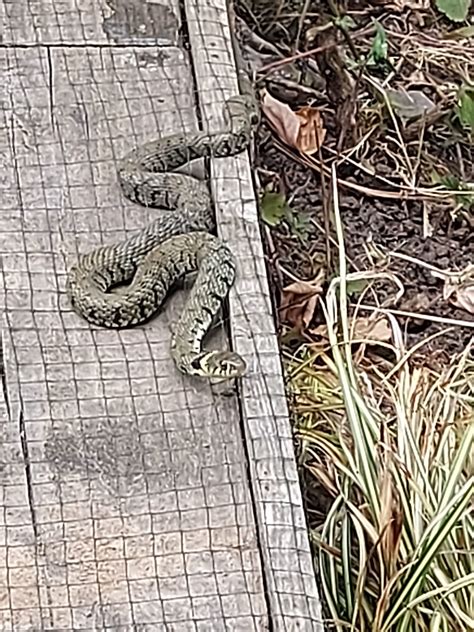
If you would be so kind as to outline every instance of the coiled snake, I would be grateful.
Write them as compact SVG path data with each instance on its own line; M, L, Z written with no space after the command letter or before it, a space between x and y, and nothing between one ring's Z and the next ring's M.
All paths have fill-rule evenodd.
M214 220L208 186L190 175L172 172L192 160L203 157L225 157L240 153L248 146L258 111L249 83L243 80L244 94L232 97L226 103L225 113L227 129L216 133L175 134L146 144L130 152L118 165L118 176L122 191L132 201L167 211L162 216L131 237L121 242L101 247L80 257L76 265L70 269L67 279L67 292L74 310L93 324L110 328L123 328L138 325L150 319L160 308L172 286L187 273L198 270L197 276L180 317L172 329L171 354L179 370L186 374L223 379L242 376L246 368L244 360L236 353L229 351L206 351L202 349L202 342L230 289L235 278L235 262L229 248L212 235ZM118 284L126 284L126 288L119 292L112 291Z

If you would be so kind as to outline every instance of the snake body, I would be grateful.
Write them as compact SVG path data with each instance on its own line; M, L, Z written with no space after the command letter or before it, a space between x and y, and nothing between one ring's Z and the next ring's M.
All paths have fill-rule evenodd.
M124 328L138 325L148 320L159 310L172 287L187 273L199 271L178 321L172 327L171 354L179 370L186 374L225 379L243 375L246 368L244 360L236 353L229 351L206 351L202 349L202 342L230 289L235 278L235 261L228 247L210 233L215 229L210 195L206 183L191 176L173 171L195 159L205 157L225 157L241 153L249 144L253 125L256 121L257 111L251 91L226 100L226 129L217 133L176 134L144 144L130 152L118 165L118 177L123 194L135 203L165 210L160 217L126 240L99 248L79 257L77 264L70 269L67 278L67 293L75 311L91 323L108 328ZM126 285L120 291L113 291L117 285Z

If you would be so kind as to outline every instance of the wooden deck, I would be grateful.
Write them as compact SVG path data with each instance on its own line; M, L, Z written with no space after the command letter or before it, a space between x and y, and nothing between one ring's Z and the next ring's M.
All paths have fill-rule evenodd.
M210 173L219 233L238 256L238 280L229 301L230 321L213 335L213 344L225 344L229 330L233 348L246 358L251 371L231 393L179 375L169 356L169 325L184 302L181 294L172 297L165 311L144 327L117 332L90 327L71 310L64 292L66 270L81 252L126 236L155 217L157 213L129 203L119 194L114 163L132 146L159 135L198 129L197 107L205 129L220 126L223 101L237 90L227 11L224 0L161 0L0 0L0 232L2 329L0 367L0 632L77 631L203 631L323 630L293 451L248 157L212 161Z

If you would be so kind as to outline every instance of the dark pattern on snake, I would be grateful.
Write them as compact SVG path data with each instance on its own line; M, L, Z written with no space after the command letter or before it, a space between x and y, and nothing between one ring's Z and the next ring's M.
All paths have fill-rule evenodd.
M124 194L134 202L166 210L165 214L130 238L118 243L102 247L80 257L78 263L68 272L67 291L74 309L91 323L110 328L132 327L146 321L158 311L173 285L186 274L197 270L198 274L178 322L172 328L171 352L178 369L187 374L225 379L243 375L246 368L244 360L236 353L228 351L202 351L202 342L229 291L235 276L235 262L229 248L210 233L215 227L208 185L194 177L173 171L194 159L205 157L226 157L240 153L249 145L252 127L257 120L258 109L250 91L243 95L233 97L226 102L227 129L215 134L198 133L191 135L177 134L145 144L132 151L118 166L119 181ZM119 292L110 291L119 284L128 284Z

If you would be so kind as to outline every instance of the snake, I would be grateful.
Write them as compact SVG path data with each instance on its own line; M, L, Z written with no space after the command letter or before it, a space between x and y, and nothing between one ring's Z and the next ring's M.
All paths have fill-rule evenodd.
M175 172L194 159L237 155L249 147L254 127L258 121L258 110L250 82L240 76L240 93L230 97L224 104L224 128L216 132L175 133L143 144L131 150L117 165L118 182L125 197L142 206L162 209L158 218L124 240L99 247L79 257L67 274L66 291L74 311L93 325L108 328L129 328L148 322L161 308L171 290L189 273L198 273L177 321L171 325L171 355L178 370L187 375L209 378L228 379L242 377L246 372L246 363L240 355L230 350L207 350L203 348L203 341L221 309L235 280L236 262L230 248L213 234L216 229L211 197L207 183L189 174Z

